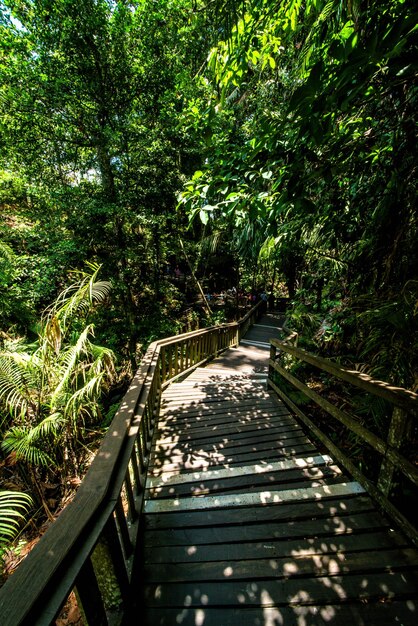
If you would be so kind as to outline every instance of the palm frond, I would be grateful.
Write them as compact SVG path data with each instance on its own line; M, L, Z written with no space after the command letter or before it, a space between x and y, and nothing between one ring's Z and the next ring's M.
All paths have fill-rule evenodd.
M58 318L54 315L48 319L46 324L44 332L44 336L46 341L56 354L60 354L59 353L61 347L62 339L62 334L60 324Z
M91 345L88 337L93 331L93 325L88 325L79 336L75 345L68 348L61 354L61 364L62 368L60 372L60 381L52 395L51 400L51 405L54 406L57 401L59 396L73 377L78 360L84 355L88 354L90 345Z
M397 297L391 300L380 301L375 298L364 297L356 300L357 306L364 310L356 313L357 332L359 333L358 350L359 357L370 364L372 375L402 386L409 387L414 382L414 371L410 364L414 362L414 356L416 349L415 337L414 298Z
M78 413L82 409L90 412L88 408L97 404L97 400L100 393L104 372L101 372L86 382L85 385L72 394L65 407L65 414L72 418L73 423L77 418Z
M2 352L0 355L0 396L9 411L16 417L19 413L23 414L27 411L30 400L30 389L33 382L27 367L27 362L18 355L10 352Z
M49 466L54 465L54 463L50 456L46 453L34 443L34 437L31 428L16 426L14 426L6 433L1 446L3 450L6 454L15 453L17 460L22 460L34 466Z
M202 238L200 242L200 254L205 255L215 254L218 250L223 238L224 232L220 230L217 230L208 235Z
M15 255L12 249L9 245L2 241L0 241L0 258L10 263L14 261Z
M339 3L334 0L329 0L322 9L310 29L300 52L300 64L302 71L305 71L308 65L315 48L315 42L325 22L330 19L331 15L335 12Z
M1 546L13 540L17 534L21 523L24 519L25 515L29 510L32 504L32 498L27 494L21 492L7 491L0 491L0 546Z
M96 264L89 264L90 272L77 272L79 279L61 292L56 300L53 304L46 312L46 325L51 318L55 317L59 320L62 332L64 332L69 322L76 316L81 314L86 315L93 305L104 301L110 292L111 284L109 281L97 281L97 276L100 270L101 266Z
M55 437L61 428L64 423L64 417L62 413L57 411L57 412L51 414L46 417L38 424L32 427L28 430L27 437L27 441L30 443L37 442L44 438L47 438L52 436Z
M90 344L91 350L91 354L94 359L89 368L89 372L95 375L103 371L107 379L112 380L116 374L115 367L115 356L112 350L101 346L98 346L94 344Z

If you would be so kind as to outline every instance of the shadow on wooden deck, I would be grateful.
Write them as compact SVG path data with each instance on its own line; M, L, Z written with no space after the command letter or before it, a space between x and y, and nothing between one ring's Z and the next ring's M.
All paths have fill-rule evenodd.
M285 406L267 390L258 372L265 371L268 349L246 344L225 354L180 383L171 385L164 393L160 421L154 440L147 482L144 537L137 559L132 595L132 611L123 624L213 626L372 625L417 624L417 576L418 554L400 532L394 530L359 484L343 473L328 455L324 454L306 434Z

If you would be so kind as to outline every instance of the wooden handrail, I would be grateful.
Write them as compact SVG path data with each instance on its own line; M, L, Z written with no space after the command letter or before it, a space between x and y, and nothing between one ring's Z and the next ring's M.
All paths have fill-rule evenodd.
M394 386L386 382L380 380L374 379L366 374L353 370L349 370L330 360L311 354L300 348L293 346L288 343L288 338L284 341L273 339L271 342L277 349L282 350L310 364L366 391L382 398L404 409L413 411L417 411L418 394L406 389Z
M309 353L291 344L297 339L297 333L289 334L287 328L288 336L283 340L272 339L269 364L269 378L268 383L300 418L304 423L331 452L393 518L418 546L418 534L416 529L404 515L395 507L390 498L395 470L399 471L410 480L413 485L418 486L418 469L399 452L408 428L409 418L416 418L418 414L418 394L406 389L399 388L356 371L347 369L332 361ZM367 429L353 416L334 405L292 374L279 362L282 353L288 354L361 389L386 400L394 406L392 419L387 440ZM382 455L382 463L378 480L376 485L363 474L349 458L287 395L275 382L275 372L281 376L361 439Z
M119 589L122 607L128 598L130 574L128 560L134 550L141 527L139 522L143 503L146 467L148 463L151 437L158 415L162 387L178 376L186 373L229 347L236 345L245 329L257 319L261 302L237 322L208 328L153 342L148 349L88 471L73 500L63 511L15 572L0 590L0 613L2 626L45 626L53 623L71 591L75 586L87 624L107 624L106 610L110 608L104 593L100 591L96 570L100 568L100 559L94 554L98 545L103 545L109 561L104 567ZM164 370L164 358L170 358L170 367Z

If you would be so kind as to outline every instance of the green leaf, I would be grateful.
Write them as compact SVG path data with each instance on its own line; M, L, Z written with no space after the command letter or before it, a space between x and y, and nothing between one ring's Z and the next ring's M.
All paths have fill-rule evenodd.
M201 222L205 225L208 223L209 218L208 214L205 210L201 209L199 214Z
M24 516L29 510L33 502L31 497L27 494L21 492L7 491L0 491L0 546L4 545L13 540L18 533L21 522L24 518Z

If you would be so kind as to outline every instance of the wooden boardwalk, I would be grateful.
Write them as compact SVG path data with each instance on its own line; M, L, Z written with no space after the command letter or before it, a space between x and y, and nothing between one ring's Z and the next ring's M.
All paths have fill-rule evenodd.
M154 440L146 488L145 529L138 578L146 583L136 589L131 624L209 626L356 625L417 624L418 606L417 591L418 553L398 531L382 516L360 485L343 473L326 452L313 443L282 402L265 388L269 337L277 335L278 320L267 315L251 331L240 347L228 351L205 368L198 369L184 381L170 385L163 394L161 416Z

